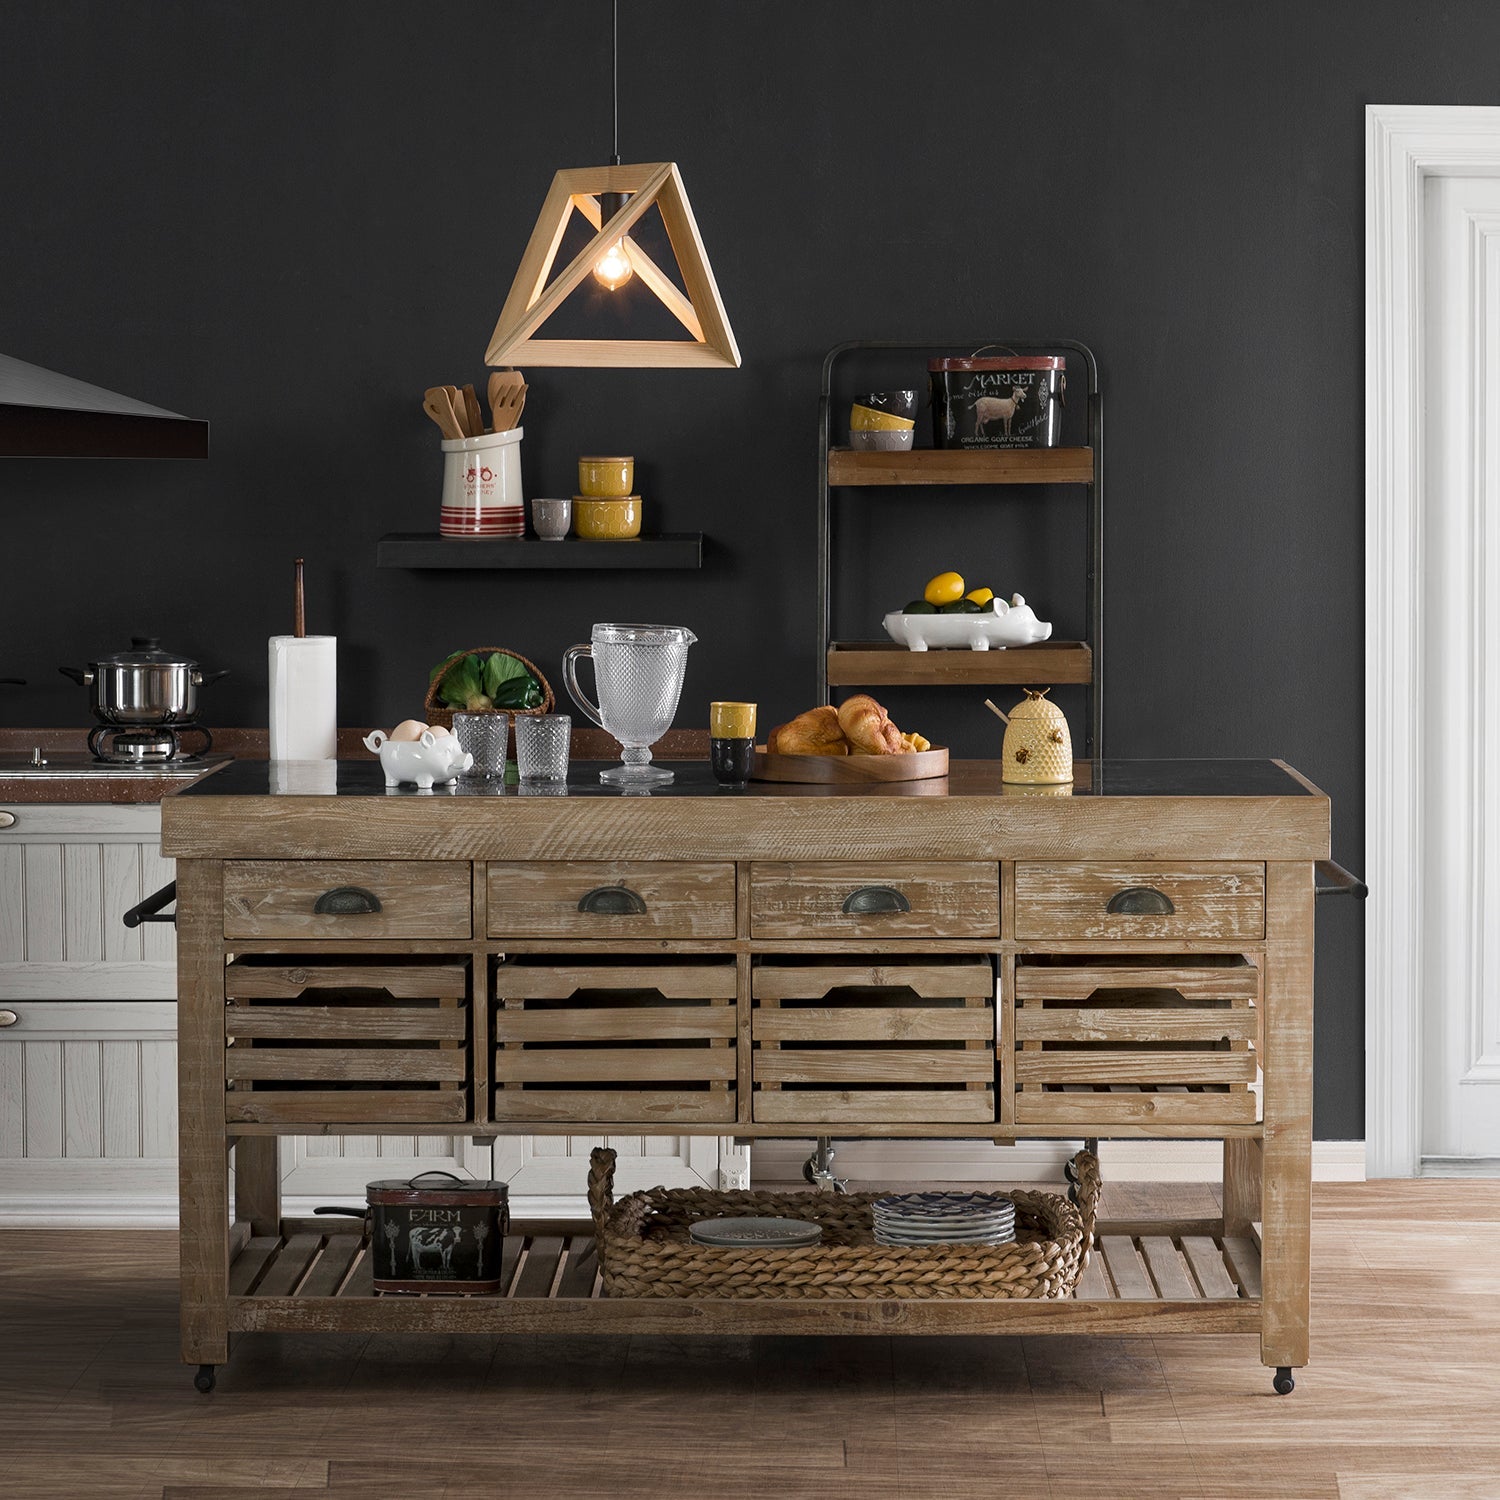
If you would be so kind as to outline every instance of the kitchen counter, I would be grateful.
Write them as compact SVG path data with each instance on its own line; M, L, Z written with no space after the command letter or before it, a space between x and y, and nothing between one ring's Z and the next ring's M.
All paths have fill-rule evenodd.
M947 778L903 784L718 786L702 762L677 763L675 783L642 796L599 784L597 764L577 764L566 787L386 788L374 759L303 768L240 761L162 804L163 853L177 860L183 1358L206 1367L225 1361L231 1330L717 1332L1255 1332L1283 1390L1307 1356L1314 866L1329 855L1329 799L1276 761L1110 761L1082 766L1071 788L1006 787L998 761L955 761ZM794 1299L549 1297L389 1298L369 1293L369 1246L281 1214L277 1137L312 1133L937 1138L983 1140L1204 1137L1224 1142L1223 1218L1107 1228L1100 1259L1114 1269L1075 1299ZM1158 1299L1135 1256L1150 1250Z

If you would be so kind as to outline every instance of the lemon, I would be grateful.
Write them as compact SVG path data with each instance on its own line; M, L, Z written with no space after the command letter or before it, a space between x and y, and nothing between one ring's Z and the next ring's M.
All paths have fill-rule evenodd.
M987 587L980 587L969 592L964 596L982 609L988 606L994 597L993 590Z
M929 580L924 591L924 598L936 607L957 601L964 595L965 585L963 577L958 572L950 571L938 575Z

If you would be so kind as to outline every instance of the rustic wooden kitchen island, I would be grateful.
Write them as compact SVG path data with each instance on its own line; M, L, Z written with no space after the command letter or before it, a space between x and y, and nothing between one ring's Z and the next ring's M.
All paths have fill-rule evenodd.
M207 1390L236 1330L791 1333L1254 1332L1283 1392L1308 1357L1314 864L1329 856L1329 800L1280 761L1081 762L1072 789L1003 787L996 762L955 762L946 780L862 787L717 786L699 763L679 765L676 785L641 797L598 786L595 767L577 766L564 795L521 789L385 789L375 763L339 763L335 794L274 795L265 763L237 763L163 805L163 852L177 862L183 1355ZM423 1129L478 1135L703 1132L747 1137L1216 1138L1224 1145L1223 1219L1107 1224L1077 1297L1065 1301L612 1299L603 1297L583 1226L517 1226L501 1297L375 1296L360 1224L283 1218L277 1182L277 1136Z

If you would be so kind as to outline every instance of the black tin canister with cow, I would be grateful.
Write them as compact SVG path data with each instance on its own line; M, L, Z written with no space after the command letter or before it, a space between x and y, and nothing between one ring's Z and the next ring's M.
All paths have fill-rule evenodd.
M1054 356L984 355L982 350L963 358L932 358L928 363L935 447L940 448L1052 448L1060 445L1066 380L1064 358Z
M503 1244L509 1223L506 1183L489 1180L466 1180L448 1172L433 1171L405 1180L383 1180L367 1183L368 1215L347 1208L319 1207L316 1212L367 1217L375 1292L494 1294L502 1289Z

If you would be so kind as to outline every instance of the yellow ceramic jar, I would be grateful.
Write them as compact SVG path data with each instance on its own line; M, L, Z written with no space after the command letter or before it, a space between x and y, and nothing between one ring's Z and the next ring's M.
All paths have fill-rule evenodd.
M579 490L582 496L605 498L630 498L634 489L634 457L610 457L588 456L578 460L579 478Z
M575 497L574 508L575 533L579 538L597 540L624 540L638 537L641 529L642 507L640 496L636 495L607 499L579 495Z

